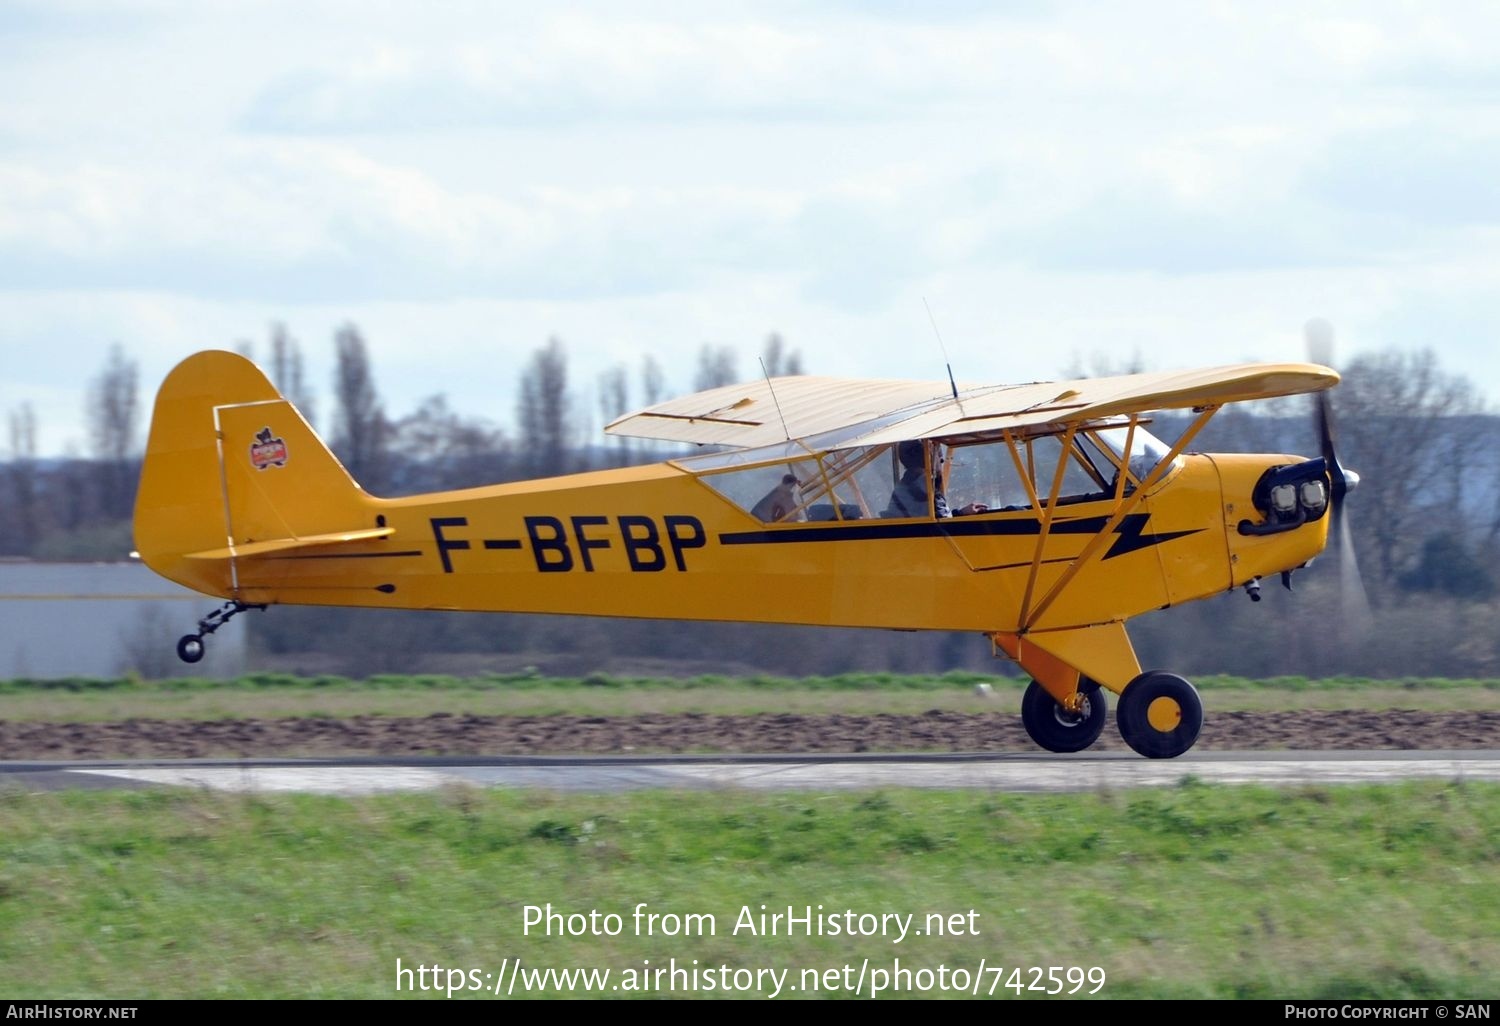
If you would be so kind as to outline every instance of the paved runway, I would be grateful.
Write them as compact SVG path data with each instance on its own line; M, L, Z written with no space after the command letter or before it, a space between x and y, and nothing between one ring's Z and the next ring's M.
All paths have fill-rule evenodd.
M1500 751L1281 752L1193 753L1174 760L1148 760L1132 754L864 756L539 757L186 761L0 762L0 789L33 790L179 786L231 792L293 792L346 795L423 791L459 786L539 788L573 792L610 792L646 788L780 790L831 790L905 787L978 788L1014 792L1057 792L1173 786L1189 777L1206 783L1280 785L1374 783L1410 779L1500 781Z

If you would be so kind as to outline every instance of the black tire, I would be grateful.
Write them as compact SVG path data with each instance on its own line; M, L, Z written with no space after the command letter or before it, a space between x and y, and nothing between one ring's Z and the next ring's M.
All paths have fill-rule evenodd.
M1135 678L1123 689L1117 704L1117 725L1126 744L1139 754L1149 758L1174 758L1188 751L1197 740L1203 721L1202 702L1192 684L1182 677L1162 671L1148 671Z
M1098 739L1108 718L1104 693L1095 682L1084 677L1079 686L1081 705L1078 713L1066 711L1037 681L1032 680L1024 693L1021 708L1023 725L1032 740L1045 750L1061 753L1076 752L1086 749Z
M201 661L205 653L205 647L201 635L185 635L177 642L177 654L183 662L192 664Z

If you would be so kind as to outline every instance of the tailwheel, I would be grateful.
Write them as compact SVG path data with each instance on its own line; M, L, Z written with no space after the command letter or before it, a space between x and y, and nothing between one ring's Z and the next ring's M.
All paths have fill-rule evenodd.
M1082 678L1079 683L1077 709L1070 710L1059 703L1035 680L1031 681L1023 696L1021 709L1023 725L1031 738L1045 750L1061 753L1082 751L1094 743L1100 735L1107 719L1106 701L1100 686L1089 678Z
M202 637L196 634L184 635L177 643L177 654L182 661L188 663L195 663L200 661L205 653L205 647Z
M1148 671L1135 678L1122 690L1117 706L1117 723L1124 741L1136 752L1149 758L1174 758L1189 750L1197 740L1202 724L1203 716L1201 700L1192 684L1182 677L1162 671Z
M254 609L263 611L268 607L264 604L252 604L242 602L236 599L225 602L221 608L212 612L197 623L198 632L182 636L177 643L177 654L182 661L191 664L203 660L206 651L204 639L215 632L235 616L247 610Z

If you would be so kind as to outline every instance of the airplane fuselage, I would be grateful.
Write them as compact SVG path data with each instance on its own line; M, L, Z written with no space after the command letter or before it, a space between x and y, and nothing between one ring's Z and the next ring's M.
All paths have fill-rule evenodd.
M360 496L355 506L340 502L339 527L390 528L384 538L256 555L180 561L156 568L196 590L253 603L356 605L385 608L497 611L936 630L1017 631L1023 626L1023 598L1030 582L1034 606L1109 523L1113 499L1069 504L1054 516L1042 541L1043 519L1032 509L960 517L764 524L748 516L696 477L668 463L400 499ZM1321 550L1327 527L1315 524L1268 538L1242 536L1235 527L1251 511L1250 490L1264 467L1289 458L1190 455L1109 532L1102 554L1082 568L1031 629L1054 629L1110 621L1223 592L1254 578L1298 566ZM242 532L233 541L242 548L260 540Z

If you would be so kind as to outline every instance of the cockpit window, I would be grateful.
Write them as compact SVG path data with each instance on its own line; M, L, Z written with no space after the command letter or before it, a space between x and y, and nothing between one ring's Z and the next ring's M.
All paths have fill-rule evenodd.
M796 522L808 520L808 498L805 494L819 478L816 460L803 459L704 476L702 480L728 500L765 523Z
M1170 448L1139 424L1132 431L1128 425L1123 425L1093 430L1087 433L1106 449L1116 465L1125 463L1125 449L1128 435L1130 448L1128 463L1129 472L1136 484L1142 482L1170 452Z
M700 480L763 523L872 519L881 517L900 472L895 446L884 445L831 451L811 457L705 475Z
M1015 439L1013 443L997 439L948 447L947 501L952 508L961 509L972 503L994 510L1018 510L1049 501L1060 462L1063 474L1058 493L1059 504L1106 497L1109 477L1102 473L1075 436L1064 459L1062 435L1042 435Z
M1171 450L1142 427L1123 424L1077 430L1064 451L1065 433L971 439L951 443L940 440L839 449L814 455L792 443L768 450L719 454L682 461L683 467L697 470L703 483L764 524L789 524L813 521L867 521L895 518L923 518L979 512L1033 509L1049 501L1060 466L1063 474L1057 491L1058 505L1113 497L1129 433L1128 492L1144 480ZM913 466L901 457L909 450L917 455ZM943 495L943 503L933 504L933 494Z

